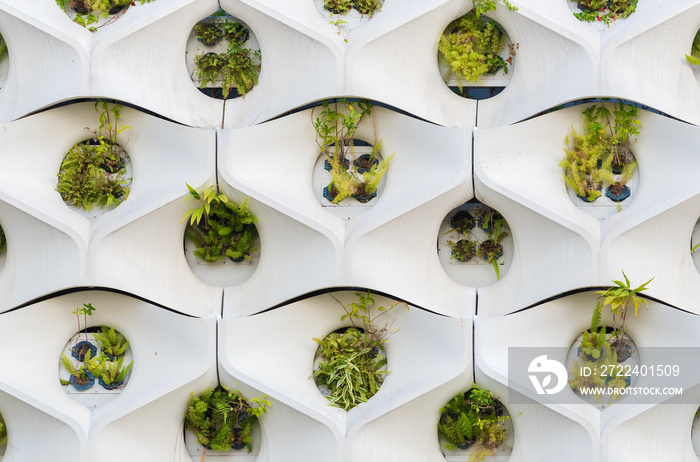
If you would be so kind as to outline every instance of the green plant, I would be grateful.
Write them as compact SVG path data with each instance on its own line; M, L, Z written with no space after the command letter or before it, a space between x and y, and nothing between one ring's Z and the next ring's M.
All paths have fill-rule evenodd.
M249 198L239 205L229 200L225 195L214 191L214 186L209 187L202 192L198 192L187 184L190 194L185 200L194 199L200 201L201 205L185 213L181 222L190 217L190 223L185 232L185 236L198 246L194 252L195 256L209 262L215 262L225 257L240 261L242 259L251 260L252 256L258 249L256 245L258 234L255 225L259 220L248 208Z
M492 11L496 9L496 0L474 0L473 4L474 10L478 18L479 17L485 14L489 11ZM503 3L506 8L511 11L517 11L518 8L514 6L507 0L503 0Z
M0 415L0 447L6 446L8 439L8 437L6 425L4 420L1 414Z
M461 91L463 81L481 83L480 76L489 73L495 73L501 66L507 74L508 64L512 62L512 57L515 53L515 49L510 49L511 55L507 61L498 55L505 49L506 35L502 27L496 22L487 17L479 15L473 10L452 22L441 36L438 43L439 59L449 67L443 78L447 83L454 73Z
M367 201L375 193L395 154L389 156L373 166L368 172L360 173L356 167L347 167L349 158L357 159L354 152L354 137L361 121L366 117L371 115L371 103L366 100L361 100L351 103L344 99L332 102L326 99L322 103L322 110L318 118L312 119L316 134L316 142L330 166L331 182L329 186L332 196L332 202L336 204L348 197L356 197L360 200ZM381 147L383 141L379 139L375 143L368 160L371 166ZM347 108L346 112L337 108L339 104Z
M88 211L95 206L102 208L118 205L129 196L129 180L124 178L128 159L122 147L117 144L117 135L131 127L116 124L120 116L121 106L98 100L95 104L95 110L100 113L99 119L100 123L98 130L90 131L93 135L92 139L78 143L71 148L62 163L58 176L58 184L56 190L60 193L63 200Z
M700 64L700 31L699 29L693 40L691 48L691 55L685 55L687 61L692 65L699 66Z
M636 288L631 288L630 282L623 270L624 283L619 280L612 280L615 285L603 291L598 291L599 297L597 302L601 307L610 306L613 316L613 326L615 329L615 340L610 344L616 348L617 357L623 357L627 343L627 338L625 332L625 327L627 312L628 308L633 307L635 320L637 318L639 306L646 305L648 307L648 302L637 294L647 289L647 285L655 278L653 278Z
M199 39L206 45L210 46L218 42L222 38L224 33L217 22L209 22L201 21L194 26L195 38Z
M8 52L8 48L6 43L1 34L0 36L0 61Z
M133 360L125 367L123 368L124 356L120 356L115 359L109 359L105 354L101 354L94 358L85 360L87 369L94 377L101 378L103 383L108 386L122 382L133 366Z
M64 11L70 6L77 13L74 22L94 32L99 28L110 23L114 18L111 19L97 27L88 27L99 21L99 17L104 18L113 13L109 10L119 7L127 8L131 5L135 5L137 0L56 0L57 5ZM138 0L141 5L156 0ZM116 18L120 12L117 12L114 17Z
M195 72L200 82L200 88L204 88L209 84L216 84L220 76L222 81L222 92L224 99L227 98L232 88L236 88L240 96L244 96L257 84L260 70L260 52L251 50L242 46L249 35L248 29L241 23L224 21L214 23L217 33L223 35L228 42L227 52L218 54L212 53L195 56ZM205 27L201 26L202 34ZM194 27L196 33L198 28ZM216 33L212 31L209 35Z
M625 18L635 12L638 0L579 0L578 5L581 11L573 15L581 21L590 22L599 21L604 23L609 26L612 22L619 18Z
M636 160L631 160L623 164L621 173L619 177L614 176L613 166L614 156L608 156L601 169L601 179L610 184L610 192L617 197L621 195L627 183L631 178L637 166Z
M185 426L194 432L197 437L199 444L217 451L226 451L233 447L245 446L249 453L252 449L252 430L260 415L266 413L270 403L265 397L251 399L254 405L250 405L239 391L229 389L225 387L218 386L214 389L207 389L199 396L195 396L192 392L185 415Z
M324 8L332 13L337 14L346 14L352 8L353 4L353 0L324 0Z
M449 239L447 242L451 247L451 259L454 258L462 262L466 262L470 260L476 255L477 255L479 244L477 241L469 239L461 239L455 243Z
M597 304L592 316L590 328L583 333L580 347L581 349L581 354L585 355L593 360L596 360L600 358L604 347L607 346L607 335L605 327L600 325L601 317L602 305Z
M600 354L598 358L594 360L590 360L585 358L573 362L570 368L572 379L568 382L573 391L580 394L584 389L588 389L584 396L593 395L599 404L603 393L609 397L608 404L621 397L620 390L628 386L625 376L620 373L619 363L617 356L616 349L611 347L609 343L605 341L600 349Z
M381 11L382 4L377 0L354 0L353 5L354 8L363 15L373 16L375 12Z
M438 425L438 433L443 439L443 445L447 450L464 449L476 443L475 452L470 456L469 461L481 462L490 454L494 454L499 445L504 443L507 432L503 425L509 420L509 416L503 416L503 407L501 403L494 399L490 392L479 388L474 383L470 390L456 396L440 409L441 415Z
M378 326L375 320L395 307L399 302L395 302L388 308L381 306L376 308L377 315L371 314L375 302L369 291L364 295L357 293L358 301L346 306L333 296L346 313L340 317L341 321L349 319L353 327L331 333L322 339L314 338L319 347L316 356L318 360L318 367L313 373L316 384L329 389L329 404L347 410L369 400L379 389L388 371L381 368L386 365L386 359L381 353L381 347L396 330L390 330L390 325Z
M7 242L5 234L1 226L0 227L0 252L2 252L7 246Z
M492 264L498 280L500 280L500 267L497 260L503 255L503 248L501 242L509 234L503 229L507 227L506 219L498 212L492 208L484 205L477 208L475 213L479 223L479 227L488 234L487 238L479 244L478 251L486 262Z
M123 356L126 350L129 346L129 343L124 336L112 327L102 325L101 328L101 333L93 332L93 336L100 345L100 349L104 354L115 357Z
M631 149L631 145L635 143L640 132L638 127L642 124L637 118L638 114L638 109L636 105L626 105L620 100L619 107L612 112L615 115L614 126L608 121L608 126L610 130L613 147L612 164L616 170L631 162L629 155Z
M85 336L85 341L88 341L87 332L87 317L92 315L92 313L97 309L90 303L83 303L83 307L78 307L71 313L76 315L78 326L78 334L83 331ZM81 314L83 317L84 322L81 327ZM77 339L76 342L77 345Z
M84 356L83 364L79 367L73 364L71 360L63 352L61 355L60 362L71 375L75 376L76 383L79 385L84 385L91 380L90 372L88 366L91 356L91 351L87 349ZM61 385L67 385L71 382L67 381L61 380Z

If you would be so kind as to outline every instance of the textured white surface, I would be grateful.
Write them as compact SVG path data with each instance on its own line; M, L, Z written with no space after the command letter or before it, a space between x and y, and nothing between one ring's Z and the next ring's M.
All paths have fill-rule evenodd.
M131 8L121 19L93 34L76 25L50 0L0 0L0 29L11 53L0 93L0 221L9 242L0 269L0 406L11 437L2 462L71 461L192 461L183 437L183 414L189 396L219 383L241 389L247 397L269 395L273 407L261 419L258 461L441 461L436 425L441 405L475 381L501 398L513 418L514 442L510 461L696 461L691 428L697 405L613 406L601 413L593 406L508 403L507 348L518 346L568 346L589 324L595 296L589 292L541 303L567 291L608 285L624 270L635 286L655 276L646 293L658 300L628 328L638 346L698 346L696 314L700 314L700 274L688 249L700 215L699 162L700 82L684 58L700 25L700 6L696 0L641 0L635 14L608 27L578 22L567 0L519 0L517 13L500 6L491 14L520 46L507 88L495 98L477 101L457 97L442 81L437 62L437 40L446 26L473 6L469 0L386 0L380 14L347 28L347 43L312 0L160 0ZM672 119L641 110L642 132L633 151L639 163L638 184L626 209L600 221L579 208L566 191L560 166L565 136L582 123L581 106L533 117L575 99L606 96L620 97L662 110ZM412 310L391 312L401 330L386 344L392 373L373 400L347 413L329 406L309 378L317 338L339 327L340 309L323 289L348 288L338 294L349 302L357 286L410 302ZM320 206L313 185L313 168L319 156L309 109L289 114L307 104L331 97L367 97L393 108L375 108L377 135L384 140L383 156L396 151L380 196L347 221ZM66 151L98 123L91 103L80 103L36 113L60 102L93 97L115 98L159 115L124 108L122 122L132 128L119 136L133 163L131 197L117 208L92 221L68 209L55 190L58 170ZM246 277L221 273L199 279L184 256L182 215L190 208L185 182L200 190L214 184L235 201L250 197L250 208L258 217L262 252ZM71 311L85 300L99 307L91 322L112 325L131 339L136 364L128 387L117 398L92 412L67 398L57 380L58 353L77 326ZM259 84L245 97L224 101L204 97L190 80L184 54L194 25L221 7L250 26L263 52ZM512 232L513 253L502 280L489 286L455 282L442 267L436 247L441 224L450 212L474 197L503 213ZM359 137L374 139L372 126L364 124ZM697 383L683 393L700 400Z

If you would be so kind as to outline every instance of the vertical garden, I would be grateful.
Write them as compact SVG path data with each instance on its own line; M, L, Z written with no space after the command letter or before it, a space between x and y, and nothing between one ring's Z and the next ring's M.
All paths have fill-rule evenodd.
M700 38L700 4L695 0L294 0L0 0L0 461L296 462L589 461L698 461L700 376L692 362L700 356L700 167ZM684 391L645 402L627 394L635 387L680 386ZM588 375L588 369L635 370L654 365L663 377ZM618 390L600 399L583 396L586 386ZM526 373L539 374L542 395Z

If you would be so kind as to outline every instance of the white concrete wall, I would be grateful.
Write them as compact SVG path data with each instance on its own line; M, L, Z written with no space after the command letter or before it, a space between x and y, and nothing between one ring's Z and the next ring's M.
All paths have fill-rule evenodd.
M225 461L444 461L436 432L440 406L475 382L499 395L513 419L514 441L510 461L697 461L690 434L693 416L700 403L700 388L694 383L685 394L698 404L614 405L602 412L590 405L515 404L508 400L507 348L530 346L568 347L588 325L596 296L588 292L553 300L559 294L607 285L624 271L636 285L655 276L647 294L657 300L628 328L638 346L699 346L700 274L690 254L691 235L700 215L699 159L700 83L684 58L700 25L700 6L696 0L640 0L637 13L606 28L576 21L569 0L514 0L517 13L500 6L491 14L520 46L506 90L494 98L478 101L458 97L442 82L437 62L437 39L448 24L473 6L466 0L386 0L381 13L346 30L346 43L311 0L159 0L130 8L118 21L92 34L73 23L51 0L0 0L0 31L9 45L9 66L0 93L0 221L9 245L0 257L0 410L8 426L9 443L1 462L72 461L196 461L183 438L183 416L189 395L219 384L241 389L247 397L267 395L273 405L261 419L256 454L207 454L207 459ZM582 123L581 105L539 116L545 110L584 97L619 97L658 109L671 117L640 110L642 133L633 149L639 164L633 196L622 211L598 220L569 197L559 165L566 135ZM328 97L365 97L390 107L375 107L376 136L383 139L383 157L396 152L380 194L370 205L346 213L322 207L314 186L314 166L321 155L313 137L312 110L290 111ZM310 379L316 338L342 326L340 306L324 291L331 288L342 301L351 302L356 288L371 289L381 304L404 299L412 308L387 315L400 330L387 344L390 374L377 396L347 413L329 406ZM132 127L118 137L132 159L132 195L117 208L91 220L69 208L55 190L59 166L68 149L99 124L91 102L52 106L79 98L101 97L126 102L121 122ZM259 83L244 99L214 100L200 93L186 72L185 49L193 25L221 7L251 26L261 47L262 65ZM58 382L58 356L77 326L71 311L86 301L98 307L89 324L114 326L130 340L135 362L130 381L118 397L92 411L68 398ZM200 190L213 184L238 202L250 197L250 209L258 216L261 250L252 266L200 269L184 256L182 216L190 207L185 182ZM513 254L500 281L486 287L455 281L441 265L436 249L441 223L451 211L474 198L502 212L512 232ZM364 122L359 137L374 138L374 126Z

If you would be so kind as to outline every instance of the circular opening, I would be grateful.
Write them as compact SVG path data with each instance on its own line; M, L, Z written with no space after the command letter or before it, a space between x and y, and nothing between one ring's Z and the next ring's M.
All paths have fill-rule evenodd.
M205 95L218 99L230 99L245 95L257 85L261 68L261 60L260 47L255 36L245 23L222 10L196 24L189 37L186 52L186 63L192 81Z
M641 129L638 117L638 109L635 104L613 103L590 104L582 111L583 123L581 128L573 128L565 138L564 156L559 164L563 171L567 192L573 203L583 211L600 220L610 218L627 207L632 203L639 184L638 164L631 149Z
M508 84L512 76L512 66L520 44L511 41L504 28L496 21L484 15L477 16L475 9L450 23L443 32L438 43L438 67L445 83L456 93L466 98L483 99L495 96Z
M317 387L323 396L329 400L329 404L343 409L347 411L368 400L375 395L380 388L387 374L387 356L381 343L363 329L354 327L344 327L331 332L322 339L314 339L319 345L315 354L313 376ZM344 370L343 374L337 373Z
M454 460L483 460L487 456L509 456L512 451L513 437L513 428L510 416L505 406L488 391L475 386L466 392L457 395L440 409L441 413L437 428L440 442L447 455L460 458Z
M83 329L71 337L60 356L59 369L59 380L65 391L72 398L88 407L96 407L115 398L128 383L133 365L133 358L128 341L120 332L109 326L100 326ZM82 321L83 315L75 314Z
M259 262L260 240L256 225L258 218L248 209L249 198L239 204L229 199L221 193L215 193L213 186L196 194L201 198L209 197L213 194L215 198L209 202L209 212L205 212L205 204L202 200L195 198L195 210L200 209L202 214L200 221L192 223L191 217L187 217L187 225L185 229L183 246L188 265L199 278L210 284L224 287L241 282L251 276Z
M511 262L514 249L512 234L505 218L496 210L477 201L464 204L450 212L443 221L438 236L438 255L444 269L456 281L467 285L480 287L496 283L507 271Z
M58 176L58 185L56 189L64 201L75 210L90 218L95 218L113 209L127 199L130 190L131 178L127 178L127 174L131 172L130 160L128 155L122 146L100 136L79 142L70 149L62 162Z
M625 18L635 12L638 0L566 0L574 16L581 21L590 23L600 30L603 30L614 23L616 20Z
M576 395L586 402L603 410L624 397L612 393L614 389L622 389L636 384L636 377L624 373L628 364L632 367L640 363L639 353L634 342L627 334L622 335L610 326L600 326L592 333L590 329L582 333L573 343L567 356L567 367L569 375L569 385ZM591 394L582 392L583 388L600 390L600 393Z
M111 24L123 15L131 5L135 5L139 3L131 0L117 0L101 1L97 2L88 0L72 0L63 2L64 4L63 9L67 16L75 23L93 32L104 26Z
M198 396L191 396L185 416L185 441L192 456L203 453L205 448L210 451L225 452L232 452L245 451L249 453L259 451L259 445L258 414L270 404L265 398L254 400L255 405L251 406L239 391L225 388L219 385L214 389L208 389Z

